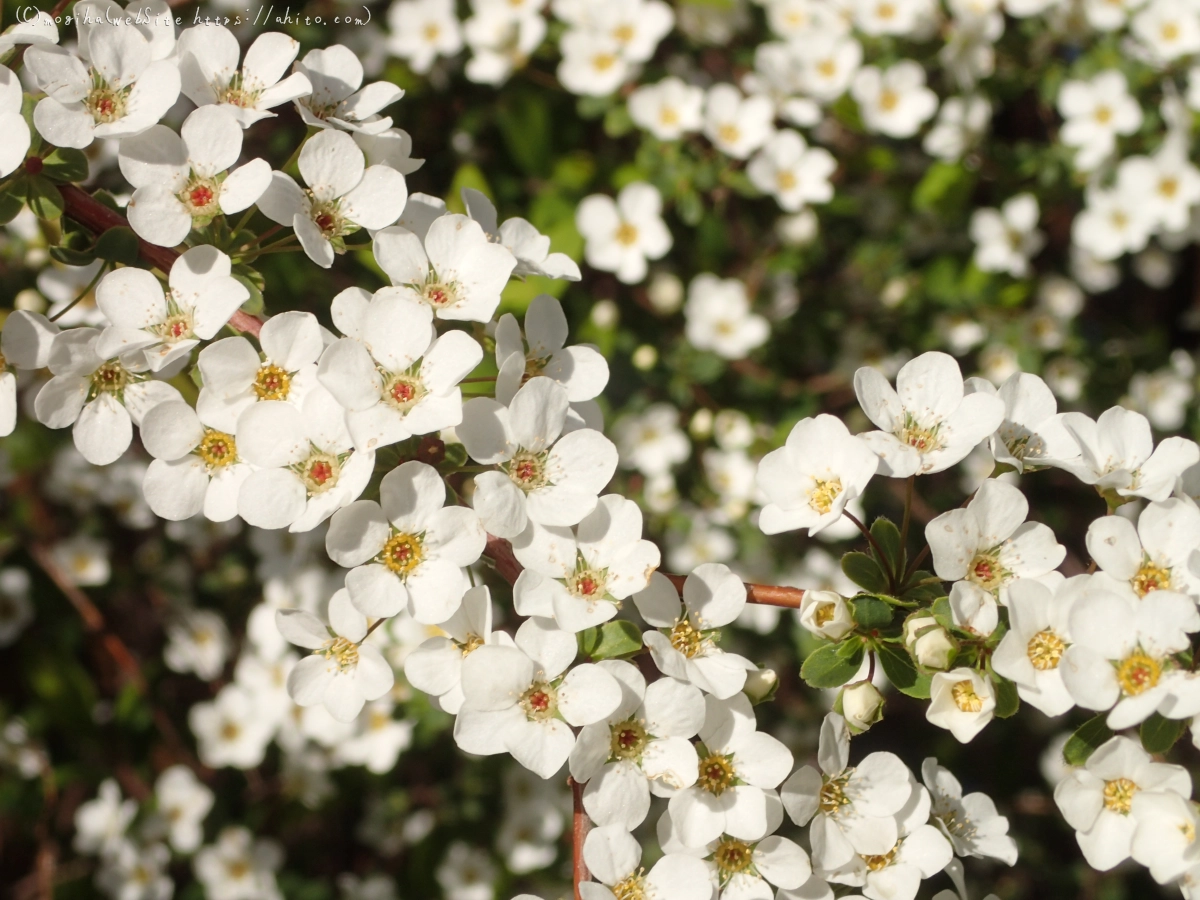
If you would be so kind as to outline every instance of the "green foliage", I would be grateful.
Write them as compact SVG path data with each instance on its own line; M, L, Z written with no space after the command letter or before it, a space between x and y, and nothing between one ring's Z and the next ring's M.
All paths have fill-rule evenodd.
M1113 733L1106 723L1107 713L1101 713L1078 727L1068 740L1063 749L1064 760L1070 765L1077 766L1084 765L1095 750L1112 737Z
M1140 726L1139 733L1142 744L1146 751L1153 754L1167 753L1188 729L1188 719L1169 719L1157 713L1153 713Z
M89 170L87 157L81 150L66 148L55 148L49 155L43 158L43 174L48 178L57 182L66 183L82 181L87 178Z
M861 665L864 654L863 643L857 638L852 636L838 644L828 643L821 646L805 659L800 672L801 678L810 686L816 688L830 688L839 687L850 681L857 673Z
M892 643L879 643L876 648L877 657L887 677L900 692L908 696L919 699L926 699L930 698L931 675L919 672L910 655L903 645Z
M53 182L47 177L43 175L27 176L28 193L27 197L30 209L39 218L51 220L56 220L61 217L65 207L61 194Z
M627 620L612 620L579 633L578 638L580 653L594 661L627 658L642 648L641 631L635 623Z
M891 624L893 617L893 608L890 604L879 598L868 594L860 594L848 602L851 607L854 620L857 626L865 631L882 629Z
M885 573L877 561L872 556L860 551L851 551L844 554L841 561L841 566L845 575L865 590L874 594L886 594L890 588L889 581Z
M119 263L123 265L133 265L137 262L139 251L139 242L137 237L129 227L119 227L107 230L97 238L94 250L95 256L113 263Z

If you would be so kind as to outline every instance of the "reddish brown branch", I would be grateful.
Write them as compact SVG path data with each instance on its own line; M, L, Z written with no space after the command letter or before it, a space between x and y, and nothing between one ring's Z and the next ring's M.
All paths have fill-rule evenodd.
M128 227L128 222L122 215L106 206L75 185L61 185L60 190L64 203L65 215L98 236L113 228ZM139 254L149 264L167 274L180 254L173 249L154 245L138 237ZM228 322L234 329L258 336L263 321L238 309Z
M591 822L583 807L583 792L585 786L568 777L568 782L572 789L573 807L572 840L573 884L575 900L582 900L580 885L592 879L583 856L584 843L591 826Z

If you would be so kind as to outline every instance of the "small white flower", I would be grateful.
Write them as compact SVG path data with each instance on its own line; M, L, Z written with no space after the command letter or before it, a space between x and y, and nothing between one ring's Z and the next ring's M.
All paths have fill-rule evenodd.
M524 67L532 55L544 41L547 31L547 20L541 15L512 16L510 2L494 2L486 4L476 4L476 13L463 23L463 35L473 55L464 68L464 73L471 82L498 86L502 84L517 70Z
M665 900L709 900L713 890L707 867L700 859L682 853L665 853L647 872L639 866L642 851L636 840L624 829L615 825L596 827L589 832L583 846L584 859L591 873L599 882L586 882L580 885L582 900L615 900L619 897L651 896Z
M877 369L862 367L855 374L855 392L864 411L880 431L860 435L880 457L879 474L896 477L939 472L964 459L975 446L998 428L1004 416L1004 405L998 398L979 393L964 394L960 368L951 356L939 352L927 352L906 363L899 371L894 389Z
M808 146L801 135L795 131L786 128L773 135L747 166L747 175L759 190L774 196L782 209L794 213L809 203L826 203L833 197L833 187L829 180L837 165L832 155L824 148Z
M687 134L699 131L703 124L704 92L702 88L687 84L675 76L670 76L655 84L639 86L628 98L628 107L631 119L639 127L649 132L662 141L678 140Z
M667 804L673 829L684 845L699 848L724 835L744 841L756 841L772 831L768 806L775 796L774 789L785 779L793 764L793 755L778 739L756 729L756 718L750 701L743 693L737 692L727 698L705 697L706 715L696 748L700 757L697 782L673 794Z
M798 56L800 67L800 80L805 92L822 103L830 103L843 95L850 86L862 63L863 53L862 45L852 35L837 33L832 30L820 30L801 37L792 43L793 50Z
M149 844L142 846L126 841L104 859L95 879L96 886L109 896L121 900L169 900L174 894L174 883L168 872L171 854L167 847L159 843Z
M386 228L400 217L407 199L407 189L403 174L385 165L366 166L364 154L349 134L334 130L323 130L305 143L299 155L298 166L308 188L303 189L288 175L280 171L274 172L269 186L258 200L259 210L274 222L292 228L309 258L325 269L332 265L335 254L345 252L344 237L362 228L373 231Z
M272 738L277 722L263 713L253 696L243 687L235 683L223 687L213 701L197 703L189 709L188 720L190 729L197 740L198 755L205 765L216 768L227 766L248 769L258 766L263 760L267 746Z
M263 159L254 159L225 177L223 173L239 158L242 147L242 130L235 117L222 106L203 106L188 115L178 136L165 125L154 125L141 134L122 140L118 157L122 173L135 190L126 210L130 225L139 236L155 245L171 247L181 243L193 229L207 226L215 216L240 212L255 203L271 183L270 165Z
M576 345L564 347L569 332L567 320L560 301L546 294L540 294L529 303L524 320L524 338L515 317L509 312L500 317L495 330L495 360L499 370L495 392L497 401L509 403L525 379L537 375L546 376L563 385L572 404L579 404L599 396L608 382L609 367L602 354L592 345Z
M462 49L463 39L459 21L455 13L454 3L449 0L401 0L389 6L387 20L391 32L387 39L388 52L405 60L415 73L422 74L427 73L438 56L452 57Z
M197 854L193 862L193 868L197 879L203 886L206 896L212 900L241 900L252 897L256 900L279 900L282 896L277 887L274 873L283 863L283 850L276 841L264 838L256 839L246 827L235 826L223 829L215 844L204 847Z
M1029 260L1039 252L1045 242L1045 235L1036 228L1039 212L1037 199L1033 194L1023 193L1011 198L998 210L990 208L977 209L972 215L970 226L971 237L975 244L974 263L981 271L1006 272L1016 278L1023 278L1029 273Z
M325 626L314 616L301 610L278 610L275 617L280 631L289 642L313 651L298 662L288 675L287 690L299 706L310 706L320 703L337 720L348 723L357 717L366 701L378 699L390 690L394 682L393 670L374 646L364 643L368 630L368 619L355 606L346 588L335 593L328 604L329 626Z
M485 194L473 189L463 188L462 196L468 215L480 225L491 240L508 249L518 261L512 275L522 278L533 275L578 282L581 277L577 264L565 253L550 253L550 238L542 234L528 221L519 217L510 218L497 226L497 210Z
M985 132L992 118L992 104L984 97L978 96L950 97L941 105L936 122L925 137L922 146L926 153L945 161L956 161L977 144Z
M983 675L971 669L959 668L946 672L938 672L933 675L931 685L931 702L926 714L927 720L939 727L947 729L962 743L969 743L993 718L996 705L995 691L992 683Z
M729 698L740 691L753 664L741 656L723 651L716 644L717 630L732 622L740 615L746 604L746 587L725 564L703 563L685 580L682 599L669 579L657 572L652 575L648 587L633 596L640 616L652 627L664 631L646 631L643 638L657 667L665 674L693 684L720 699Z
M814 634L829 640L838 641L855 628L848 604L843 597L834 590L805 590L798 613L798 619L802 627Z
M672 236L661 216L663 198L656 188L644 182L633 182L622 188L615 201L606 195L590 195L581 202L576 212L576 226L585 240L585 258L588 264L597 270L612 272L625 284L636 284L645 279L648 267L646 261L662 258L672 247Z
M108 778L101 783L97 797L80 805L75 812L74 820L75 832L73 847L77 852L91 854L104 855L114 852L125 840L125 834L137 813L138 805L134 799L123 799L120 788L114 779Z
M742 359L752 350L766 342L770 333L770 326L765 318L752 312L744 283L737 279L722 279L710 273L701 273L692 280L688 290L688 299L684 307L685 321L685 334L689 342L698 349L711 351L726 359Z
M351 569L345 579L352 601L361 612L374 618L394 616L406 607L419 622L431 624L447 621L457 610L469 584L464 568L478 561L487 538L473 509L446 505L446 486L434 467L410 460L388 473L380 484L380 502L360 500L336 512L327 531L326 548L333 561Z
M1152 203L1146 203L1146 195L1133 193L1128 184L1108 190L1092 184L1087 190L1085 207L1072 222L1072 243L1102 262L1113 260L1125 253L1135 253L1145 248L1155 224L1156 205Z
M626 81L629 74L629 64L624 57L619 41L612 35L590 30L570 30L560 39L559 48L562 58L557 71L558 78L563 87L575 94L586 96L606 96L614 92Z
M1200 598L1200 578L1189 569L1188 561L1200 543L1200 512L1195 505L1180 499L1173 498L1147 505L1139 515L1137 525L1122 516L1105 516L1092 521L1085 538L1088 552L1106 576L1128 584L1141 598L1159 590L1190 594L1194 598Z
M5 136L0 151L0 177L7 176L24 163L31 141L31 136L28 125L21 113L23 98L22 86L17 76L8 67L0 66L0 133Z
M489 321L499 304L501 292L517 264L517 258L506 247L490 242L482 227L465 215L449 214L434 217L424 234L420 235L400 226L384 229L375 235L373 245L375 259L394 284L402 287L414 297L430 305L438 317L446 320Z
M1015 840L1008 835L1008 819L997 814L995 804L985 793L977 792L963 796L961 784L949 770L939 765L935 758L927 758L922 764L922 778L931 796L931 821L947 836L958 856L997 859L1011 866L1015 864L1018 852Z
M1099 871L1107 871L1129 857L1139 820L1132 803L1141 792L1174 793L1185 799L1190 797L1192 786L1190 775L1180 766L1155 763L1136 741L1117 735L1097 749L1083 767L1072 769L1055 789L1054 798L1065 819L1076 831L1076 838L1088 864Z
M762 95L744 96L734 85L719 83L709 89L705 102L704 121L704 134L718 150L736 159L746 159L766 142L773 132L774 105L768 97Z
M1084 171L1092 170L1115 149L1117 135L1131 135L1141 124L1143 116L1141 107L1128 91L1128 83L1123 73L1114 68L1099 72L1089 80L1071 79L1062 84L1057 99L1058 110L1066 120L1058 135L1064 144L1078 150L1075 160L1076 167Z
M294 103L306 125L327 129L340 129L350 132L383 133L392 127L392 118L378 116L379 111L400 99L405 92L397 86L385 81L374 82L361 87L364 73L362 63L354 52L342 45L337 44L321 49L310 50L296 66L296 70L307 77L312 87L311 93L299 96ZM389 184L387 190L395 190Z
M212 681L223 671L230 647L229 634L223 618L216 611L201 609L186 610L166 627L168 643L164 650L164 663L173 671L183 673L195 673L199 678Z
M271 109L311 93L312 86L307 76L300 71L284 77L300 48L299 42L282 33L270 32L259 35L249 47L240 67L241 49L234 34L222 25L205 24L183 30L178 43L182 92L198 106L218 105L232 114L243 129L265 118L276 117Z
M249 297L249 290L231 275L232 265L229 256L209 245L201 245L184 252L172 266L166 292L156 277L148 270L131 267L120 268L104 276L96 288L96 302L112 324L101 333L94 351L105 359L143 357L148 368L155 373L186 356L203 340L211 339Z
M463 422L456 430L470 457L484 465L499 464L499 470L477 474L472 502L488 532L501 537L517 537L530 521L546 526L576 525L596 507L597 497L616 469L617 453L614 444L597 431L585 427L563 434L569 403L566 388L546 376L538 376L525 383L507 407L489 398L474 398L463 406Z
M348 288L333 299L332 312L335 323L346 337L332 343L323 353L316 373L319 381L345 409L346 426L356 448L373 451L417 434L428 434L462 423L461 381L481 361L483 350L467 332L452 329L438 338L433 327L433 309L401 288L384 288L372 296L357 288Z
M998 390L991 382L981 378L968 378L964 385L968 393L984 393L998 396L1004 402L1004 417L987 447L996 461L1010 465L1020 473L1078 457L1078 444L1063 425L1053 392L1040 377L1024 372L1017 372L1007 378Z
M1055 590L1035 581L1023 579L1012 582L1007 589L1009 628L992 656L992 666L997 673L1015 683L1021 699L1051 717L1062 715L1075 704L1065 685L1061 666L1064 654L1071 641L1070 620L1073 603L1086 581L1075 578Z
M198 779L188 767L176 764L162 771L155 784L155 796L158 808L157 812L162 817L168 839L172 847L178 851L188 853L197 849L203 841L203 822L213 805L215 798L213 792Z
M1150 51L1153 58L1162 63L1169 63L1181 57L1194 54L1200 50L1200 23L1195 10L1190 4L1176 0L1153 0L1132 19L1130 31Z
M299 407L285 401L273 400L254 404L239 416L237 430L238 456L257 468L242 484L238 497L238 514L250 524L263 528L287 528L294 532L311 530L339 509L355 500L365 487L374 468L374 452L355 450L344 424L343 409L324 387L315 384Z
M691 452L691 445L686 435L678 426L679 410L668 403L655 403L638 415L627 416L617 422L614 431L620 451L621 464L625 467L634 469L649 477L666 475L674 466L686 460Z
M841 518L848 502L861 496L879 464L878 458L868 445L850 433L840 419L825 413L812 418L803 419L793 427L784 446L767 454L760 462L756 479L759 489L771 500L763 509L758 525L767 535L806 527L811 537Z
M875 66L866 66L857 72L851 85L851 93L858 104L865 126L868 130L896 138L912 137L935 113L938 104L937 95L927 87L924 69L916 61L904 59L883 70Z
M1137 791L1130 804L1130 817L1136 819L1137 825L1130 850L1130 857L1148 868L1152 877L1160 884L1166 884L1196 871L1196 854L1193 836L1200 825L1200 819L1194 803L1188 800L1186 788L1182 794L1172 790L1153 790ZM1180 886L1185 892L1185 897L1189 894L1181 879Z
M577 651L575 638L542 619L530 618L517 631L515 647L491 645L479 647L462 662L463 705L455 724L455 739L462 751L483 754L510 752L516 760L542 778L550 778L567 761L577 740L570 726L581 727L606 719L621 703L622 689L614 675L596 664L584 664L568 669Z
M1155 230L1161 229L1171 232L1183 231L1189 224L1192 209L1200 200L1200 172L1179 149L1168 143L1153 156L1131 156L1121 161L1117 176L1118 190L1123 197L1136 198L1136 202L1146 204Z

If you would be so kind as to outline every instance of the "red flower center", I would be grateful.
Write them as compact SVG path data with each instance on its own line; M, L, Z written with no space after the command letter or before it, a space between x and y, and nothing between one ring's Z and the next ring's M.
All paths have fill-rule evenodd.
M309 476L312 481L319 485L323 485L333 474L332 466L326 461L321 460L314 462L309 471Z
M546 710L549 706L549 697L544 691L536 691L529 695L528 701L530 706L535 710L540 712Z
M192 205L198 208L207 206L213 199L213 191L205 185L201 185L194 188L190 194L190 200Z

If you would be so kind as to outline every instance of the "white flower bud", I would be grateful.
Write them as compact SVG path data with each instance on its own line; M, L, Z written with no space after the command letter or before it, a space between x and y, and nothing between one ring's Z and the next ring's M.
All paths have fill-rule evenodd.
M681 280L675 275L671 273L662 272L656 274L652 279L648 288L648 297L655 311L663 315L668 315L678 311L682 305L684 297L684 287Z
M834 591L810 591L805 592L799 610L799 620L802 627L819 636L836 641L842 638L853 629L854 625L849 608L844 599Z
M869 681L862 681L848 685L843 689L841 700L843 717L851 728L864 732L877 722L882 720L884 700L878 689Z
M778 675L770 668L759 668L747 672L746 680L742 690L755 705L771 698L778 685Z
M946 630L938 625L932 615L919 615L908 618L904 626L904 644L920 665L930 669L944 670L949 666L951 654L955 646Z

